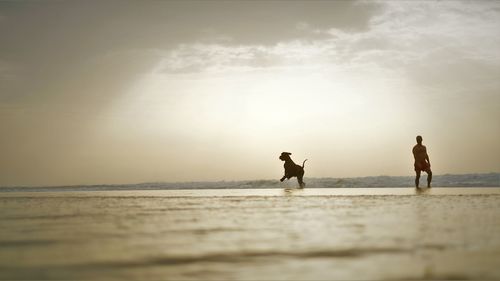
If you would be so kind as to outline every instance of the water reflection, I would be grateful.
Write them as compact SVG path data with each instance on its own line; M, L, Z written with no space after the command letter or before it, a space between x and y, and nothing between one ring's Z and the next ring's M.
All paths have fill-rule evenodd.
M304 189L302 188L285 188L283 191L283 195L288 196L299 195L303 194Z
M417 195L430 194L430 192L431 188L415 188L415 194Z

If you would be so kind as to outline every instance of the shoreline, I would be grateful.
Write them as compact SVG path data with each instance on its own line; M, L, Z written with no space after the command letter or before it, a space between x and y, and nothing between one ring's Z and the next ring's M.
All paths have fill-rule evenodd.
M0 192L25 191L64 191L68 190L79 191L128 190L159 190L182 189L237 189L270 188L291 188L296 187L296 178L289 181L281 182L275 178L273 179L220 180L206 181L162 181L130 183L90 183L55 185L0 185ZM340 177L305 177L306 188L384 188L386 187L397 188L405 187L414 188L415 175L397 176L380 175L378 176ZM500 172L490 172L488 173L448 174L437 174L433 175L432 187L500 187ZM425 174L423 178L422 186L425 186Z
M395 196L428 195L432 196L453 195L457 196L468 195L500 195L500 187L443 187L421 188L417 189L413 187L366 187L360 188L351 187L347 188L268 188L208 189L184 189L142 190L138 189L132 190L54 190L32 191L0 191L0 198L5 197L99 197L209 197L252 197L289 196Z

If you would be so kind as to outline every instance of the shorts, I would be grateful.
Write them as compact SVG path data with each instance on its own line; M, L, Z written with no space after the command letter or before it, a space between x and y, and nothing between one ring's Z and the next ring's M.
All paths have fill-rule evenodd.
M414 163L414 168L416 172L423 171L427 172L427 173L431 172L429 163L425 162Z

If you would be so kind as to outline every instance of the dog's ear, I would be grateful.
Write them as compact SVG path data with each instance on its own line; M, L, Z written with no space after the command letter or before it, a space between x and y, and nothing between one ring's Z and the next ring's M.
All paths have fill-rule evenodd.
M281 155L289 155L287 156L292 155L292 153L286 152L282 152Z

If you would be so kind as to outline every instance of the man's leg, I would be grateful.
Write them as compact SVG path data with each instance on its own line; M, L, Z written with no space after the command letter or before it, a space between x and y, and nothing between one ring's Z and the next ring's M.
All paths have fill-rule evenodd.
M432 175L432 171L429 169L427 172L428 176L427 174L427 187L429 188L431 187Z
M419 181L421 173L421 172L420 170L416 170L416 174L415 183L416 188L419 188Z

